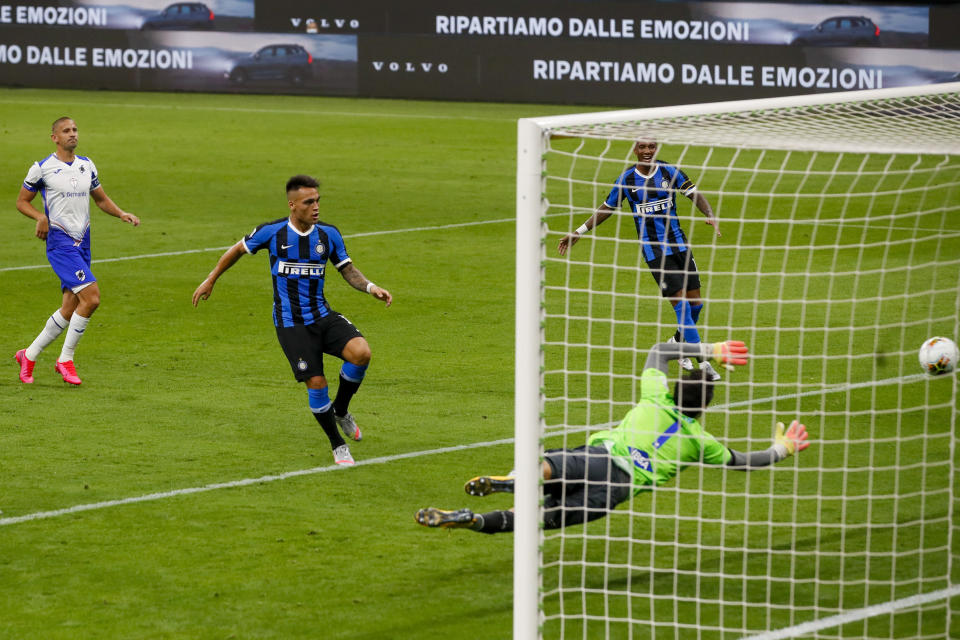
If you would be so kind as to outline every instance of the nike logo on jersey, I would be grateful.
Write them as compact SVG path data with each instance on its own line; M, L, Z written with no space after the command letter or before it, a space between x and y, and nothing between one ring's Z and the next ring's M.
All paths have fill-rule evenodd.
M285 250L295 245L291 244L289 245L281 245L281 250Z

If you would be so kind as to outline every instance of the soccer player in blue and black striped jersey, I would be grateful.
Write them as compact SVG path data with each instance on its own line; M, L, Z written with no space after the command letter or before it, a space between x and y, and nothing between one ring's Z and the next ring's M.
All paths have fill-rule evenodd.
M663 295L670 301L678 320L678 328L672 340L697 343L701 341L696 325L703 308L700 280L692 250L680 225L677 213L676 196L678 192L690 198L719 236L719 222L705 196L696 189L696 185L678 167L656 159L658 146L656 141L648 139L636 140L633 150L639 162L620 175L605 200L588 220L575 231L564 236L559 242L558 251L562 256L587 232L603 222L619 209L624 199L628 202L633 215L643 257ZM707 361L702 361L702 366L711 380L718 380L720 376ZM687 369L693 369L692 361L684 357L680 364Z
M193 293L193 306L209 297L217 279L244 255L267 249L273 285L273 316L278 339L297 380L306 384L309 408L329 438L336 463L349 465L355 463L350 451L337 429L337 424L349 438L358 441L362 438L360 429L347 407L363 379L371 358L369 344L358 329L342 315L331 308L324 295L326 269L332 265L354 289L366 292L390 306L392 299L390 292L369 281L353 264L346 250L342 235L336 227L319 220L319 183L310 176L298 175L291 177L286 186L290 216L261 224L222 255L214 269ZM324 353L343 359L336 398L331 402L323 366Z

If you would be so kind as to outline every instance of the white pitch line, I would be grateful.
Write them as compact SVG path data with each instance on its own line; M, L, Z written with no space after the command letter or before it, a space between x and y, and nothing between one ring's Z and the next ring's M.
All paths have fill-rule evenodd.
M797 393L774 396L766 398L733 402L715 406L714 409L739 407L786 399L791 399L857 389L862 388L892 384L910 383L918 380L931 378L925 374L920 373L886 379L853 383L844 383L829 385L822 388Z
M822 619L806 622L790 627L750 636L744 636L739 640L788 640L804 635L881 615L915 607L960 595L960 585L955 585L945 589L908 597L849 611Z
M186 488L94 503L82 504L66 508L11 517L0 518L0 526L9 525L57 517L64 515L124 505L160 500L173 497L201 493L221 489L242 487L344 469L338 465L330 465L276 474L206 485L198 487ZM513 437L498 440L446 447L437 449L410 452L357 461L354 467L388 463L411 458L482 448L512 443Z
M8 525L116 506L150 501L220 489L246 486L336 470L341 467L335 465L292 471L279 474L210 484L198 487L180 489L95 503L83 504L55 510L2 518L0 518L0 526ZM358 461L355 466L390 463L394 461L424 456L500 445L514 442L514 438L506 438L497 440L453 446L439 449L416 451ZM856 383L849 385L833 385L818 391L822 393L832 393L844 391L850 388L859 387L870 383ZM575 431L585 431L614 426L610 424L576 428ZM770 401L774 398L760 398L735 405L758 404ZM777 396L776 399L781 399L816 393L814 390L796 394ZM880 382L887 383L897 380L892 378ZM546 436L557 435L548 429ZM715 408L726 408L734 405L721 405ZM909 375L905 379L915 377Z
M430 226L366 232L345 235L344 238L353 238L415 232L432 231L491 224L510 223L515 222L515 218L504 218L502 219L486 220ZM217 251L226 251L229 247L225 246L157 253L91 260L92 264L108 263L152 258L176 256ZM38 264L21 266L0 268L0 272L48 268L50 264Z

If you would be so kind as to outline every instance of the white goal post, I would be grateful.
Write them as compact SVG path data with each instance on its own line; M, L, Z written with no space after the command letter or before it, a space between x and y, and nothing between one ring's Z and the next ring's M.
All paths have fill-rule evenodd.
M516 273L514 638L937 638L960 635L960 567L956 475L958 377L931 378L920 373L915 353L926 337L960 335L960 82L939 85L523 119L518 122ZM722 235L717 237L688 199L677 197L677 213L697 259L706 304L698 328L705 342L742 338L751 348L751 363L720 381L714 404L701 421L721 442L743 452L769 447L773 422L800 418L811 431L813 446L776 467L744 473L695 465L664 486L637 495L605 518L566 529L543 530L540 466L544 449L583 446L590 431L613 427L636 402L646 351L675 332L677 320L643 263L631 212L618 212L561 256L557 241L589 218L624 169L635 162L631 144L642 137L659 143L658 158L680 167L714 206Z

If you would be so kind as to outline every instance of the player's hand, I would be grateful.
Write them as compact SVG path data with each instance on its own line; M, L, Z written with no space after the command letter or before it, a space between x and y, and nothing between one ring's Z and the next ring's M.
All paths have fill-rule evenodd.
M735 365L746 365L748 360L748 348L743 341L730 340L725 342L715 343L713 347L713 354L712 359L716 361L729 370L733 370Z
M721 233L719 229L719 220L715 216L706 219L705 222L706 224L714 227L717 237L721 237Z
M389 291L375 285L370 288L370 294L376 298L385 302L385 307L389 307L392 303L392 296Z
M192 303L194 307L197 307L199 301L208 299L212 292L213 284L209 279L203 282L195 291L192 298Z
M118 217L124 222L132 224L134 226L140 226L140 219L136 216L129 213L124 212Z
M36 237L44 241L47 237L49 229L49 225L48 218L44 216L37 220L35 232Z
M807 440L809 435L804 424L800 423L794 419L787 430L781 421L776 424L775 444L783 447L786 451L786 458L799 451L806 449L811 444Z
M574 232L566 235L559 241L558 247L558 251L561 256L565 255L569 248L573 246L580 239L580 235Z

